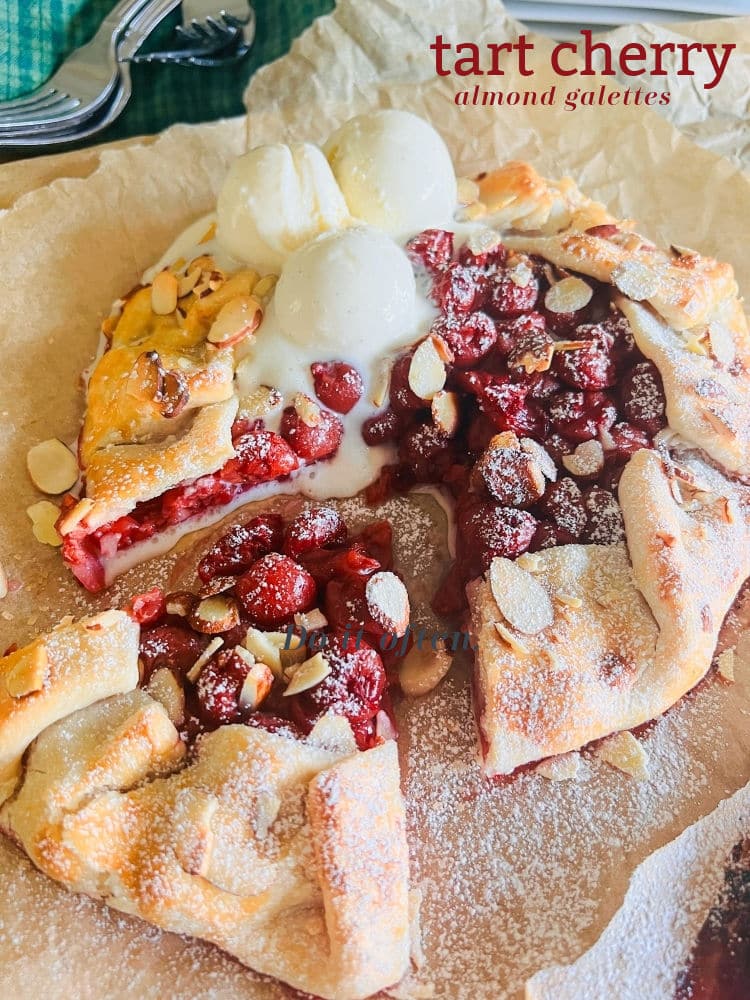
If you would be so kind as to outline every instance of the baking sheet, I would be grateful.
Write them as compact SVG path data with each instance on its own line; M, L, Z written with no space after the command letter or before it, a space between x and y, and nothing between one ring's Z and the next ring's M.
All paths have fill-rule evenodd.
M594 941L623 898L629 875L641 859L750 779L750 641L739 639L735 685L708 684L668 714L644 738L651 760L651 780L640 784L586 755L577 781L556 784L530 773L504 785L488 785L479 773L465 664L426 699L401 705L402 754L415 882L423 889L424 968L399 992L464 1000L491 1000L519 996L525 978L546 964L570 961ZM184 225L210 208L229 159L244 147L246 124L238 120L213 126L176 127L152 143L42 162L31 189L21 164L0 170L3 205L0 246L4 283L0 330L4 353L0 446L0 556L14 591L0 605L0 646L27 638L69 612L77 615L119 600L142 585L167 579L170 558L122 577L109 594L91 599L63 572L57 553L34 542L24 508L38 498L24 472L28 446L51 435L73 440L82 410L77 378L96 347L98 324L115 298L130 287ZM742 287L750 288L750 263L745 250L750 183L734 164L692 144L660 116L635 109L459 108L453 103L456 81L433 79L428 43L438 31L453 39L503 40L516 30L499 5L488 0L401 2L350 0L300 38L287 58L260 71L247 93L249 140L324 139L333 125L370 106L405 106L431 119L450 146L460 172L470 173L510 157L529 157L543 173L572 173L587 192L643 223L641 229L656 239L695 246L733 262ZM260 979L208 946L167 935L57 888L4 842L0 847L0 995L91 998L289 997L286 988ZM424 590L440 566L445 524L439 509L422 499L391 504L405 567L414 565ZM537 89L555 82L545 69L547 41L538 40ZM360 503L344 504L350 516L366 516ZM729 643L737 641L742 622L734 615ZM502 88L519 88L524 81L508 76Z

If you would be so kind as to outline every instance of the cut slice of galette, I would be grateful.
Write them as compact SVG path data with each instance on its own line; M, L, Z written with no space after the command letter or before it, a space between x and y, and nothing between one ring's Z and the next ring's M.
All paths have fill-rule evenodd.
M195 589L165 594L156 589L132 598L127 608L66 625L0 660L0 827L20 845L39 869L75 892L83 892L164 929L211 941L255 970L280 979L307 994L338 1000L362 999L401 980L410 955L409 872L397 753L388 706L386 670L378 649L380 635L404 632L410 615L405 587L390 569L390 531L381 523L352 538L333 509L314 507L285 524L280 515L260 515L217 536L198 564ZM357 630L347 609L357 604Z

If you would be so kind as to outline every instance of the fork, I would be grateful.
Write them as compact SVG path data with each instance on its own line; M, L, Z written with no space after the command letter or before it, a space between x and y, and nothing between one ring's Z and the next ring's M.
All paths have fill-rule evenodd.
M85 45L74 51L50 79L30 94L0 104L0 131L21 127L28 129L55 127L59 125L74 127L83 121L104 104L116 86L119 74L116 52L117 43L131 19L145 7L150 0L121 0L104 21L92 39Z
M174 31L186 45L178 48L135 55L130 61L138 63L168 63L207 67L222 65L241 59L251 49L255 36L255 12L248 4L242 0L234 5L236 12L223 9L216 16L193 17L189 24L178 25ZM183 0L183 12L187 4Z
M11 135L0 134L0 148L13 147L36 147L59 144L87 139L101 131L114 121L123 110L132 92L129 62L157 25L179 4L180 0L153 0L140 10L126 29L116 48L116 55L119 65L119 82L112 98L98 117L82 128L71 129L65 126L36 132L23 131L19 134Z

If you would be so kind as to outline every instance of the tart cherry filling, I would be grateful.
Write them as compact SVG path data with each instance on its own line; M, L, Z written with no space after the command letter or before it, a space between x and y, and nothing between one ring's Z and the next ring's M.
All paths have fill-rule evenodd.
M575 542L612 544L625 538L616 489L623 467L636 450L652 447L655 435L666 425L664 392L657 368L638 351L626 319L611 302L609 288L593 280L557 271L543 260L510 251L501 244L480 254L463 245L455 254L452 233L428 229L406 246L417 273L426 274L439 314L428 335L445 361L443 386L420 397L415 389L425 382L414 346L395 361L391 372L389 408L364 423L361 433L368 444L396 441L399 459L385 468L366 493L372 503L421 483L447 486L455 500L456 558L433 600L434 610L443 615L459 614L465 607L464 584L487 569L495 556L515 558L524 552Z
M64 560L81 583L92 592L105 587L104 561L138 543L210 510L226 506L258 485L285 479L302 466L333 457L338 450L344 428L338 415L305 398L303 413L295 406L285 407L278 433L265 429L262 420L237 419L231 429L235 455L216 472L182 484L151 500L138 503L131 512L91 532L76 530L65 536L62 551ZM345 413L355 405L362 390L361 376L352 366L337 362L313 364L312 373L316 393L321 401L340 413ZM63 501L63 515L77 502L70 496Z
M348 719L360 750L381 742L380 731L393 732L389 696L391 656L382 652L383 618L373 582L404 589L392 570L392 533L388 522L375 522L353 537L334 508L313 505L286 524L279 514L262 515L229 529L209 549L198 564L199 593L182 591L164 595L158 588L135 597L127 604L128 613L141 624L140 655L143 685L173 711L173 720L187 741L227 723L242 723L301 738L310 733L318 720L329 712Z

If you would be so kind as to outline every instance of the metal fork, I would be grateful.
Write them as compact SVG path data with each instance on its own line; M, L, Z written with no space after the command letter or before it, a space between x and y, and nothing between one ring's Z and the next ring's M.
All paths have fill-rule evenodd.
M13 147L36 147L59 144L87 139L101 131L114 121L123 110L132 92L129 62L157 25L179 4L180 0L150 0L152 1L135 16L117 45L116 56L119 62L120 79L112 98L99 115L81 128L71 129L64 126L35 133L27 131L14 135L0 134L0 148Z
M116 53L117 44L129 22L150 0L121 0L104 21L92 39L85 45L74 51L51 78L32 93L16 99L0 103L0 131L7 129L56 127L62 125L73 127L82 122L104 104L117 84L119 70Z
M254 11L245 0L235 0L230 11L223 8L217 15L193 16L189 23L176 26L175 32L180 40L186 44L180 47L136 55L130 61L138 63L167 63L206 67L220 66L240 59L249 52L254 41L256 24ZM189 5L183 0L183 15Z

